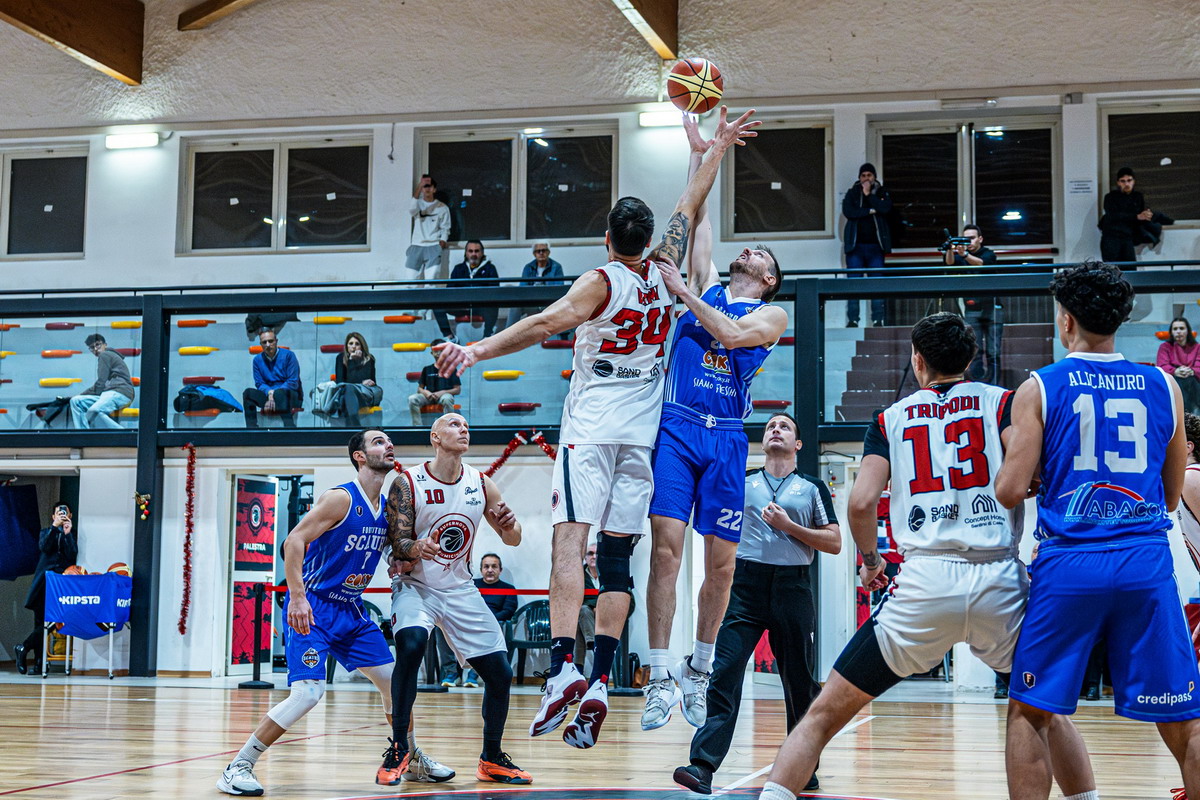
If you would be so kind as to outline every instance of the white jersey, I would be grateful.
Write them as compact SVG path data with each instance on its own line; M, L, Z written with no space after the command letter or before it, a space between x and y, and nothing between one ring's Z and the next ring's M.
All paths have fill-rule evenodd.
M407 480L412 491L414 510L414 533L417 540L432 538L440 544L441 552L434 558L417 560L411 572L394 580L393 587L407 583L415 583L434 589L447 590L473 587L471 552L487 501L483 475L473 467L463 463L458 481L446 484L429 473L427 461L400 473L398 480Z
M663 356L672 318L673 299L668 293L655 263L647 260L645 280L629 266L613 261L597 269L610 289L606 301L594 316L577 327L570 390L564 403L560 440L563 444L625 444L652 447L658 432L664 383Z
M903 556L938 554L974 558L1000 555L999 550L1015 554L1023 528L1022 505L1012 512L1005 510L995 497L995 482L1003 460L1001 436L1012 391L982 383L963 381L939 387L918 390L881 413L877 421L878 430L885 438L891 470L890 518L893 536ZM871 434L865 452L871 452Z
M1182 496L1176 511L1176 521L1184 536L1184 542L1196 568L1200 571L1200 520L1196 515L1200 512L1200 508L1194 509L1190 508ZM1189 464L1186 468L1188 474L1200 470L1200 464Z

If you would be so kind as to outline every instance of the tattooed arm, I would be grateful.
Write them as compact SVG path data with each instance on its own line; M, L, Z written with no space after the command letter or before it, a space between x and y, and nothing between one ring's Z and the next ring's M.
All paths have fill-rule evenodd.
M414 528L415 518L415 505L411 487L406 475L402 474L394 480L389 491L386 509L388 528L387 533L391 551L392 560L396 562L412 562L422 559L432 559L440 550L440 545L429 537L418 539Z

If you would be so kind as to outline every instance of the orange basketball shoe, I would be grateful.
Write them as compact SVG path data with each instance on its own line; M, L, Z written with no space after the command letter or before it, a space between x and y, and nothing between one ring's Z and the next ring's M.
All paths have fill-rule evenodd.
M508 755L502 752L498 755L494 761L487 761L481 757L477 769L476 776L479 781L485 781L512 784L529 784L533 782L529 773L521 769L513 763Z
M389 746L383 755L383 764L378 768L375 782L379 785L395 786L400 784L403 776L407 769L411 758L411 752L400 753L399 744L389 737Z

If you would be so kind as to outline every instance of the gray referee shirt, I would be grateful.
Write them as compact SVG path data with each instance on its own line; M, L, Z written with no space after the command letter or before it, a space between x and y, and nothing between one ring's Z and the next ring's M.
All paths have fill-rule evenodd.
M745 481L745 506L737 558L779 566L812 564L814 556L814 548L770 526L762 518L763 511L772 501L782 507L793 522L804 527L814 528L837 522L831 497L826 486L820 480L794 471L780 480L760 468L747 474Z

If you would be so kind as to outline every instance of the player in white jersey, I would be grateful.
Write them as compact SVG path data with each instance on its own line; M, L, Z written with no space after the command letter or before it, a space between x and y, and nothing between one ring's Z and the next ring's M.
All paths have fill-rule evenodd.
M1200 505L1200 417L1190 413L1185 413L1185 432L1187 440L1187 462L1180 505L1176 508L1176 520L1183 535L1185 545L1197 570L1200 570ZM1198 626L1193 635L1194 640L1200 631Z
M782 746L761 797L771 800L792 800L813 774L824 745L868 703L909 675L930 670L955 643L966 641L974 654L999 673L1009 672L1028 593L1028 575L1016 552L1023 521L1001 508L994 493L1013 392L963 379L976 350L973 331L960 316L942 312L922 319L912 330L912 369L922 388L882 412L867 433L861 470L850 494L849 511L852 534L862 555L861 582L869 591L887 584L877 546L876 504L891 477L890 514L894 536L906 562L891 589L841 653L822 692ZM1095 784L1083 742L1069 720L1059 717L1050 731L1056 745L1055 773L1065 794L1075 800L1095 800Z
M605 239L610 262L579 277L564 296L541 312L473 345L440 344L438 363L442 375L457 373L482 360L518 351L568 329L577 329L571 387L565 403L551 495L554 536L550 590L551 666L542 702L529 731L533 737L554 731L566 718L569 706L579 701L578 713L563 733L564 742L579 748L592 747L607 713L607 682L629 607L631 550L638 536L644 534L652 485L650 453L658 429L663 386L662 360L671 322L671 298L660 280L656 259L680 263L685 256L689 230L714 181L719 163L727 149L754 134L750 111L729 123L723 107L711 150L680 198L659 245L646 257L654 229L653 213L639 198L622 197L610 212ZM591 528L597 528L597 565L600 579L592 673L588 681L572 662L575 633L584 590L583 555Z
M472 580L471 553L481 521L485 518L506 545L517 546L521 540L521 525L502 499L495 483L462 460L470 445L469 425L463 416L451 412L436 420L429 435L436 457L401 473L390 487L387 505L388 536L394 561L411 563L411 568L394 577L392 587L392 620L396 649L396 666L393 676L393 745L403 760L402 733L407 729L416 693L417 675L433 626L438 625L462 665L469 664L483 680L484 745L476 771L477 780L514 784L531 784L530 774L518 768L501 748L502 736L507 715L512 674L503 632Z

